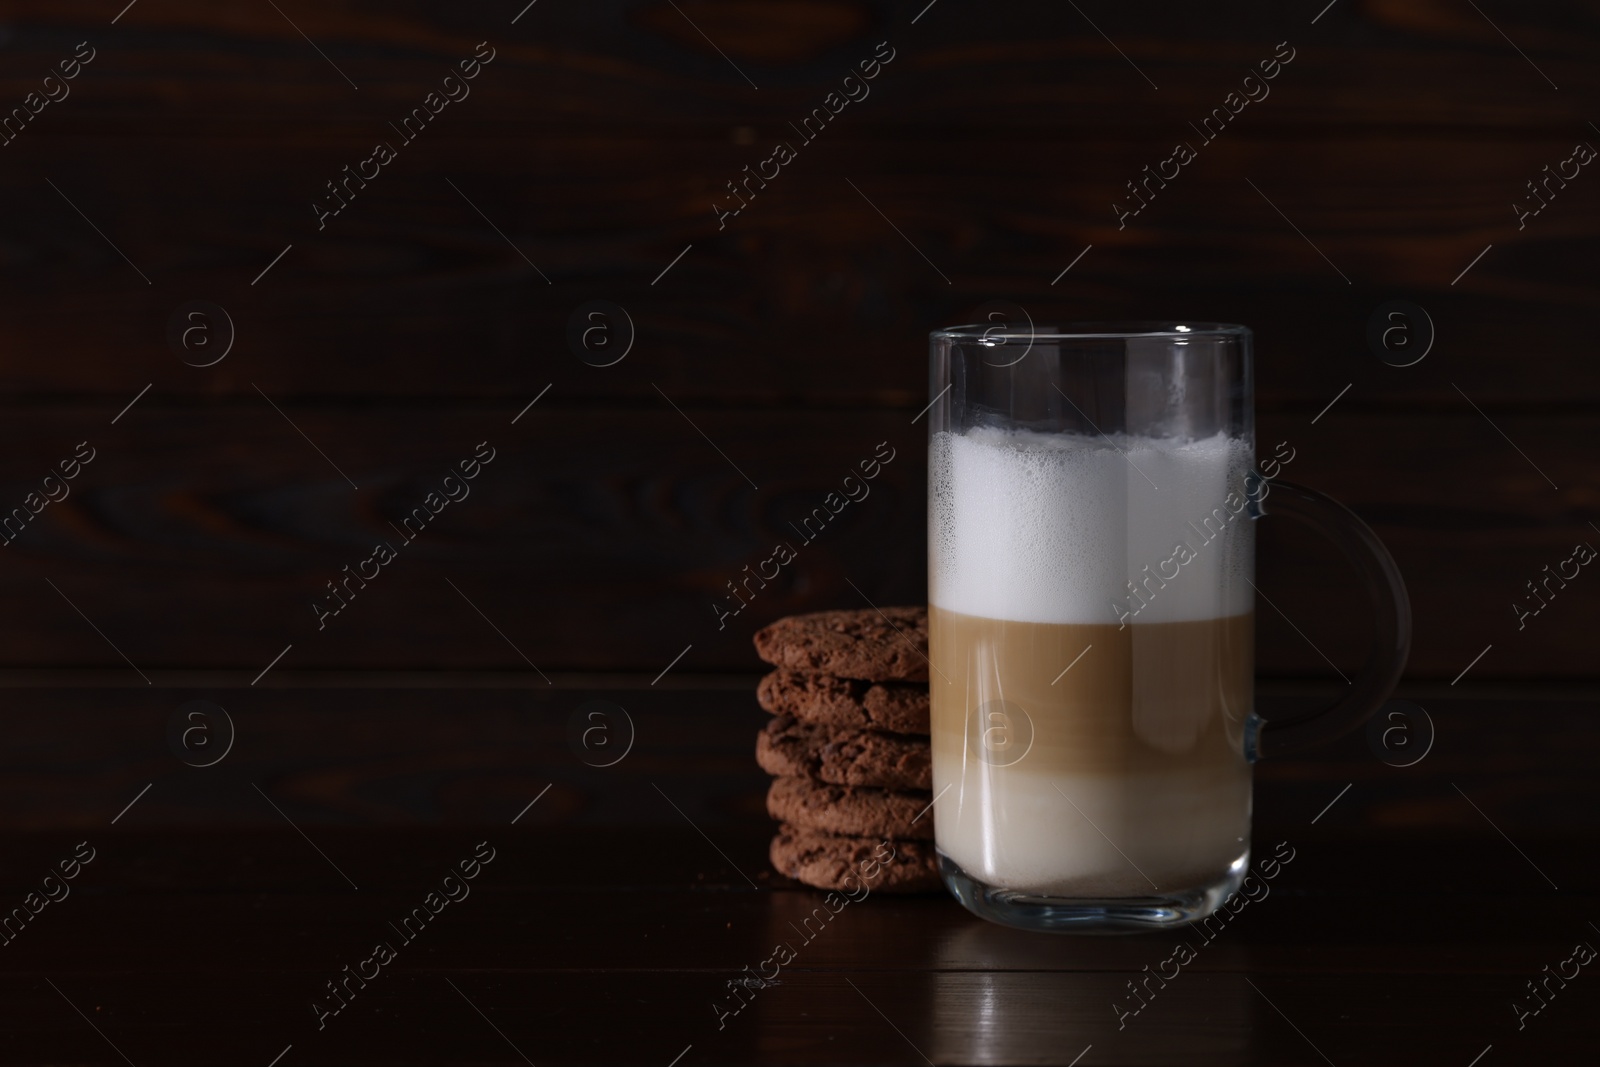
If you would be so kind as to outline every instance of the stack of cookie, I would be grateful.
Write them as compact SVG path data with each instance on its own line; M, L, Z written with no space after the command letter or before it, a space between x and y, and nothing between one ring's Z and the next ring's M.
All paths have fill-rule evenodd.
M876 890L911 892L939 887L933 840L926 609L908 607L808 614L781 619L755 634L759 657L777 668L759 683L758 702L775 717L757 738L757 761L774 779L767 800L769 814L783 824L770 849L771 863L783 874L821 889L854 889L864 870L882 871L866 883Z

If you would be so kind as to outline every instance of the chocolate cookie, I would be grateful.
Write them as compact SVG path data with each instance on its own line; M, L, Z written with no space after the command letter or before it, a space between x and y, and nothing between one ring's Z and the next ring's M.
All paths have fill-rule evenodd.
M759 656L775 666L873 682L928 680L928 615L925 607L891 607L880 610L872 609L823 612L782 618L754 634L754 643Z
M930 728L929 692L926 685L898 683L875 684L818 673L780 668L765 676L758 687L758 700L764 709L776 715L788 715L819 726L838 729L876 729L905 734L928 735Z
M893 840L883 838L836 836L785 826L771 842L769 854L773 866L782 874L817 888L857 893L865 886L871 892L915 892L939 889L940 883L935 847L929 842Z
M866 730L833 731L786 716L776 716L757 737L757 761L770 775L808 777L837 785L926 790L931 788L931 744L928 738Z
M888 837L898 839L932 840L935 834L930 792L891 791L866 787L856 788L831 785L800 777L779 777L772 782L767 795L767 809L772 818L795 827L829 834Z

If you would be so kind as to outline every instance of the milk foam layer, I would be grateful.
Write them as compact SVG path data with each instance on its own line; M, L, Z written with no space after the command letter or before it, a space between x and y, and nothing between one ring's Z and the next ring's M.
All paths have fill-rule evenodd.
M963 434L935 433L930 443L930 601L940 607L980 617L1044 623L1171 622L1210 619L1250 612L1253 604L1248 578L1253 560L1253 528L1243 501L1252 458L1250 442L1223 434L1188 442L1124 435L1110 438L979 428ZM1135 583L1142 596L1134 598L1128 583Z

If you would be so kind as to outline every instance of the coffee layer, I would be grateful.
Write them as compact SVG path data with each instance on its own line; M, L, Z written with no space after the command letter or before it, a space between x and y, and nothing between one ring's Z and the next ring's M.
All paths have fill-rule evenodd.
M1044 893L1137 895L1187 888L1221 877L1248 846L1251 772L1242 752L1242 733L1252 700L1252 615L1120 627L1003 621L934 608L930 611L930 658L936 670L930 688L936 831L939 847L973 876L993 885Z

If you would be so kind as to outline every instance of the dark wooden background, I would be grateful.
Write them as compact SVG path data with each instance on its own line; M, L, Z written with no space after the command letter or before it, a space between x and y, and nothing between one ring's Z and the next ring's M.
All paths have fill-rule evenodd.
M7 0L0 8L0 122L86 41L95 59L0 152L0 517L88 440L97 457L0 555L0 889L11 908L73 841L89 838L104 856L0 963L0 1062L267 1062L675 1062L1252 1063L1592 1063L1586 982L1522 1034L1505 1007L1594 915L1600 577L1587 568L1519 632L1512 606L1530 581L1600 535L1600 363L1593 357L1600 177L1589 165L1521 230L1511 205L1580 141L1600 145L1600 8L1548 0L1239 0L1222 4L804 0ZM1163 953L1152 939L1039 939L978 922L941 895L866 905L721 1038L705 1006L815 896L768 870L751 632L792 612L924 598L926 333L1000 299L1045 320L1140 317L1236 320L1256 329L1260 449L1296 448L1285 476L1337 495L1378 529L1407 575L1417 623L1404 695L1430 712L1435 738L1412 767L1386 766L1364 736L1257 769L1257 842L1293 841L1306 856L1189 982L1119 1038L1107 1001ZM1260 710L1270 716L1326 700L1364 653L1367 613L1342 563L1312 534L1270 517L1260 531ZM480 838L504 852L472 903L327 1036L310 1027L305 997ZM712 603L882 441L897 450L882 476L723 631ZM310 605L485 440L497 458L324 630ZM741 214L719 230L712 203L885 40L896 58ZM1282 42L1295 59L1123 230L1111 206ZM1424 307L1438 336L1420 364L1393 368L1367 346L1368 320L1395 298ZM637 336L616 366L588 366L567 343L569 318L593 299L623 306ZM168 345L168 320L191 300L225 307L237 334L227 358L202 369ZM233 745L213 767L186 767L168 739L175 713L197 698L227 709ZM496 57L410 144L396 124L485 40ZM311 204L382 140L399 154L320 232ZM572 742L573 717L593 698L615 702L619 763Z
M925 333L994 298L1016 301L1039 317L1185 316L1240 321L1257 329L1261 440L1297 448L1288 476L1336 493L1378 528L1405 569L1418 615L1412 677L1450 680L1491 643L1471 678L1592 677L1597 595L1585 573L1521 633L1510 606L1527 581L1597 532L1600 374L1592 354L1597 181L1585 170L1520 232L1510 204L1579 141L1596 142L1595 12L1575 6L1365 2L1203 5L895 4L816 0L571 4L523 4L179 2L94 0L14 0L6 6L0 103L20 102L82 40L97 54L0 155L0 249L7 356L0 367L0 506L17 504L80 439L100 450L66 502L49 507L0 558L0 661L10 668L127 668L46 578L142 670L227 669L247 681L292 642L281 669L527 669L445 580L453 581L542 671L658 671L689 644L683 672L753 671L752 629L790 611L862 604L922 598ZM1339 562L1301 530L1264 532L1261 585L1307 638L1263 610L1262 672L1310 677L1360 658L1365 614ZM882 440L899 450L885 477L726 631L715 629L716 595ZM343 614L319 634L310 602L483 439L501 458ZM778 140L884 40L896 58L746 209L719 232L710 202ZM1282 40L1296 51L1271 86L1120 232L1111 206L1143 166L1161 159ZM638 333L628 357L608 369L580 363L564 339L569 314L596 297L623 305ZM1418 366L1385 366L1364 341L1369 315L1397 296L1427 309L1438 340ZM187 367L165 342L168 316L190 299L225 306L238 338L221 364ZM484 39L497 56L412 144L390 129ZM319 233L311 202L383 139L399 156Z
M1599 140L1594 10L1572 6L1370 2L1090 5L691 0L674 3L305 3L11 0L0 28L0 105L18 104L86 40L95 59L0 152L0 322L0 512L20 504L85 439L98 457L0 556L0 664L22 710L38 685L246 687L287 648L259 686L318 685L327 677L477 679L565 688L687 680L744 687L758 667L748 635L784 613L924 597L926 331L1002 298L1047 318L1188 317L1240 321L1257 329L1259 441L1296 448L1286 476L1332 492L1375 525L1403 567L1417 612L1412 684L1456 685L1592 680L1600 582L1585 571L1520 632L1511 606L1530 580L1600 533L1600 371L1592 353L1599 193L1587 168L1519 231L1512 206L1542 169ZM1260 556L1262 674L1312 683L1361 660L1367 613L1339 560L1309 532L1269 519ZM897 450L880 479L722 631L712 604L882 441ZM310 605L485 439L498 458L322 631ZM1161 160L1285 41L1294 61L1123 230L1111 207L1144 166ZM1438 337L1422 363L1393 368L1367 346L1368 318L1395 297L1426 308ZM205 369L187 365L166 337L174 310L195 299L224 306L237 334L227 358ZM589 366L567 344L568 317L594 298L625 307L637 334L625 360ZM496 56L411 144L391 129L484 40ZM790 129L886 40L895 57L810 145ZM711 202L783 139L799 156L720 230ZM382 140L399 155L319 232L311 203Z

